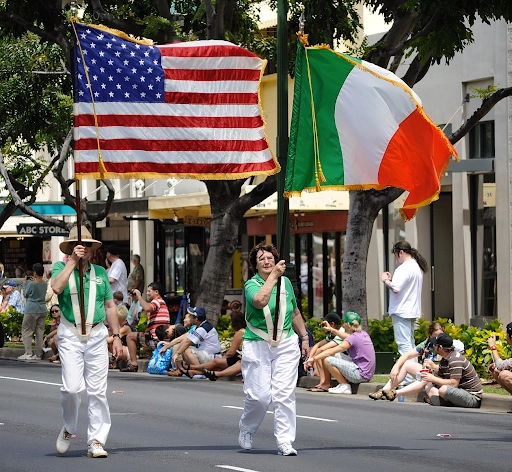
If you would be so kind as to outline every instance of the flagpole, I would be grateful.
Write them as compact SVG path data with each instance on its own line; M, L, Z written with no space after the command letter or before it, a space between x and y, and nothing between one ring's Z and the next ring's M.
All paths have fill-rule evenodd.
M286 0L278 0L277 11L278 20L277 29L277 139L277 156L281 169L280 173L277 180L277 240L280 241L279 252L280 257L285 260L288 270L289 256L289 227L288 223L289 209L289 200L284 198L284 188L288 148L288 40L287 17L288 5ZM279 277L277 284L273 333L273 339L276 340L277 334L277 326L279 315L281 281L283 277Z
M81 329L82 335L86 335L85 305L84 300L84 281L82 271L83 262L81 257L78 262L79 278L79 285L80 307ZM81 206L80 189L79 180L75 178L76 194L76 201L77 223L77 234L78 244L82 246L81 221Z
M285 246L285 239L287 235L286 226L288 225L289 203L289 199L285 198L283 204L283 213L280 244L279 247L279 251L280 257L283 257L283 253ZM276 288L276 298L274 319L273 334L273 340L276 341L277 339L277 331L279 315L280 301L280 297L282 280L282 276L280 276L277 281Z

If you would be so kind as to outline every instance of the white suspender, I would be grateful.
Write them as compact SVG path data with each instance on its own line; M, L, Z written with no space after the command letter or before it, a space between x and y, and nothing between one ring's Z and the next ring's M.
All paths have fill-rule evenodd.
M276 340L273 340L273 333L274 325L270 309L268 303L263 309L267 329L267 332L253 326L246 320L247 327L254 333L270 344L270 346L275 347L288 336L289 330L283 330L284 323L286 315L286 288L283 280L280 293L279 302L279 311L280 315L278 319L277 332ZM259 285L261 285L257 281L253 281Z

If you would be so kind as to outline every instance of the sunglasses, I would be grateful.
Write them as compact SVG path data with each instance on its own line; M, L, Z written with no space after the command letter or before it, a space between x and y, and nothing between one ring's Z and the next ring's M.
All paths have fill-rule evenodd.
M60 310L51 310L50 313L53 314L60 313Z

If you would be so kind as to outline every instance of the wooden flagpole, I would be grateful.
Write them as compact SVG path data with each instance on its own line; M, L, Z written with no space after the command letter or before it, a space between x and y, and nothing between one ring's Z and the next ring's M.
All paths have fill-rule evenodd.
M285 238L288 233L286 230L288 224L289 210L289 199L285 198L283 202L282 228L279 249L279 254L280 258L284 258L283 254L285 249ZM278 279L276 287L276 295L275 310L273 332L273 340L275 341L277 338L277 329L279 316L280 298L281 287L282 279L282 275Z
M84 304L84 281L82 271L83 262L81 257L78 262L79 278L80 313L81 323L81 334L86 336L85 302ZM77 234L78 244L82 246L81 221L81 206L80 189L79 180L75 178L76 192L76 201L77 223Z

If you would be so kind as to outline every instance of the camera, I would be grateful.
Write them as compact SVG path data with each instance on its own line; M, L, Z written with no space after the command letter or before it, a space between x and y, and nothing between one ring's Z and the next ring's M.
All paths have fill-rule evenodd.
M128 293L132 296L136 295L135 294L135 290L130 290Z

